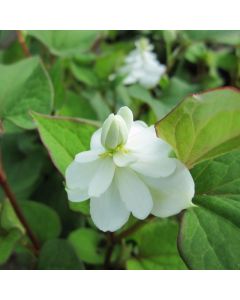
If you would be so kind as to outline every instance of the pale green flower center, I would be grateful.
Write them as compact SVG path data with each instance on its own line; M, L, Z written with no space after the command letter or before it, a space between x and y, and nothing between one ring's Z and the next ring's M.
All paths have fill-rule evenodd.
M131 151L127 149L123 146L125 145L119 145L114 149L110 149L100 154L99 155L100 158L113 157L113 155L119 152L123 154L126 154L130 152Z

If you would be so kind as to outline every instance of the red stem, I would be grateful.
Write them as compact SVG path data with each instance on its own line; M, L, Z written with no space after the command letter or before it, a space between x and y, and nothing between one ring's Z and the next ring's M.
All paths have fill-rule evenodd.
M24 54L26 57L30 57L31 55L30 51L29 50L23 35L21 30L17 30L16 32L17 34L17 38L20 45L22 49Z
M21 209L18 204L16 198L9 185L4 171L0 161L0 184L6 196L9 200L18 218L25 229L27 234L33 245L35 254L37 255L39 251L40 247L40 245L38 241L28 224L25 217L24 216Z

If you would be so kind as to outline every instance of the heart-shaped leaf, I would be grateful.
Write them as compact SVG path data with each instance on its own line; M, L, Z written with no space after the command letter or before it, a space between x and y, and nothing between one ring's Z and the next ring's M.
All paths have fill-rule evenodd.
M100 249L100 243L103 238L103 236L97 232L92 229L88 228L80 228L70 233L68 239L69 241L75 250L76 253L81 260L87 263L92 264L103 264L104 260L104 253L103 249Z
M157 135L162 138L170 144L174 149L178 158L190 168L196 164L209 159L219 156L232 150L240 148L240 92L232 88L224 88L190 96L183 101L170 113L156 124Z
M0 264L2 264L6 262L12 253L16 244L20 239L22 235L22 233L17 229L12 229L12 230L5 234L0 236Z
M48 150L51 157L54 163L61 173L64 174L67 167L73 160L76 154L80 152L88 150L90 143L90 139L93 133L97 128L97 123L79 119L55 117L33 113L34 121L35 119L42 140L44 144Z
M83 264L79 260L73 249L70 244L66 240L60 239L54 239L46 242L43 246L40 252L38 263L38 269L47 270L79 270L84 269Z
M214 159L203 163L193 168L192 172L196 185L196 195L193 202L198 206L188 210L183 214L178 242L180 251L184 260L189 267L193 269L240 269L240 151L237 150Z
M21 203L21 207L23 211L25 217L30 227L40 242L43 242L50 239L58 237L61 231L61 225L60 220L58 215L53 209L46 205L41 203L30 201L22 201Z
M12 125L27 129L31 129L35 127L29 112L31 110L42 113L50 113L53 102L53 90L51 82L43 65L38 57L34 57L32 58L26 59L11 65L0 65L0 119L3 123L5 130L16 130Z
M178 227L178 225L176 221L168 219L163 220L155 220L150 223L146 225L133 235L132 237L137 243L138 248L135 255L127 261L127 269L147 269L151 270L156 269L184 269L186 268L181 258L178 253L177 248L176 242Z
M100 32L95 30L29 30L28 34L36 38L46 45L53 54L61 56L71 56L75 55L80 54L90 49L94 42L98 37Z

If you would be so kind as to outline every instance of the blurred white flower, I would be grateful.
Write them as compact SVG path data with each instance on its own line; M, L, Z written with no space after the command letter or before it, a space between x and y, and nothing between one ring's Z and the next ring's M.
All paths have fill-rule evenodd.
M156 57L156 54L152 52L153 47L147 39L143 38L135 43L136 49L131 52L125 59L125 65L119 70L119 74L125 76L123 83L127 85L135 83L139 83L141 85L146 88L152 88L157 85L160 79L165 72L166 68L165 65L160 64Z
M130 109L123 106L116 115L112 114L107 118L102 127L93 134L90 146L91 150L79 153L66 170L66 182L69 201L81 202L90 198L90 213L95 225L103 231L115 231L126 223L131 213L138 219L145 219L150 214L163 218L177 214L182 210L191 206L194 193L194 183L191 175L187 168L177 159L168 157L172 148L165 142L157 137L153 126L149 127L142 121L133 121L133 115Z

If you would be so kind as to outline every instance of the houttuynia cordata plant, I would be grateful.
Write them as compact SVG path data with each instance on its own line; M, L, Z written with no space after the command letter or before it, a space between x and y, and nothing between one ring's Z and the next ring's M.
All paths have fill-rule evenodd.
M233 269L240 269L240 90L239 31L30 31L24 31L0 31L0 141L1 149L0 172L0 269Z

